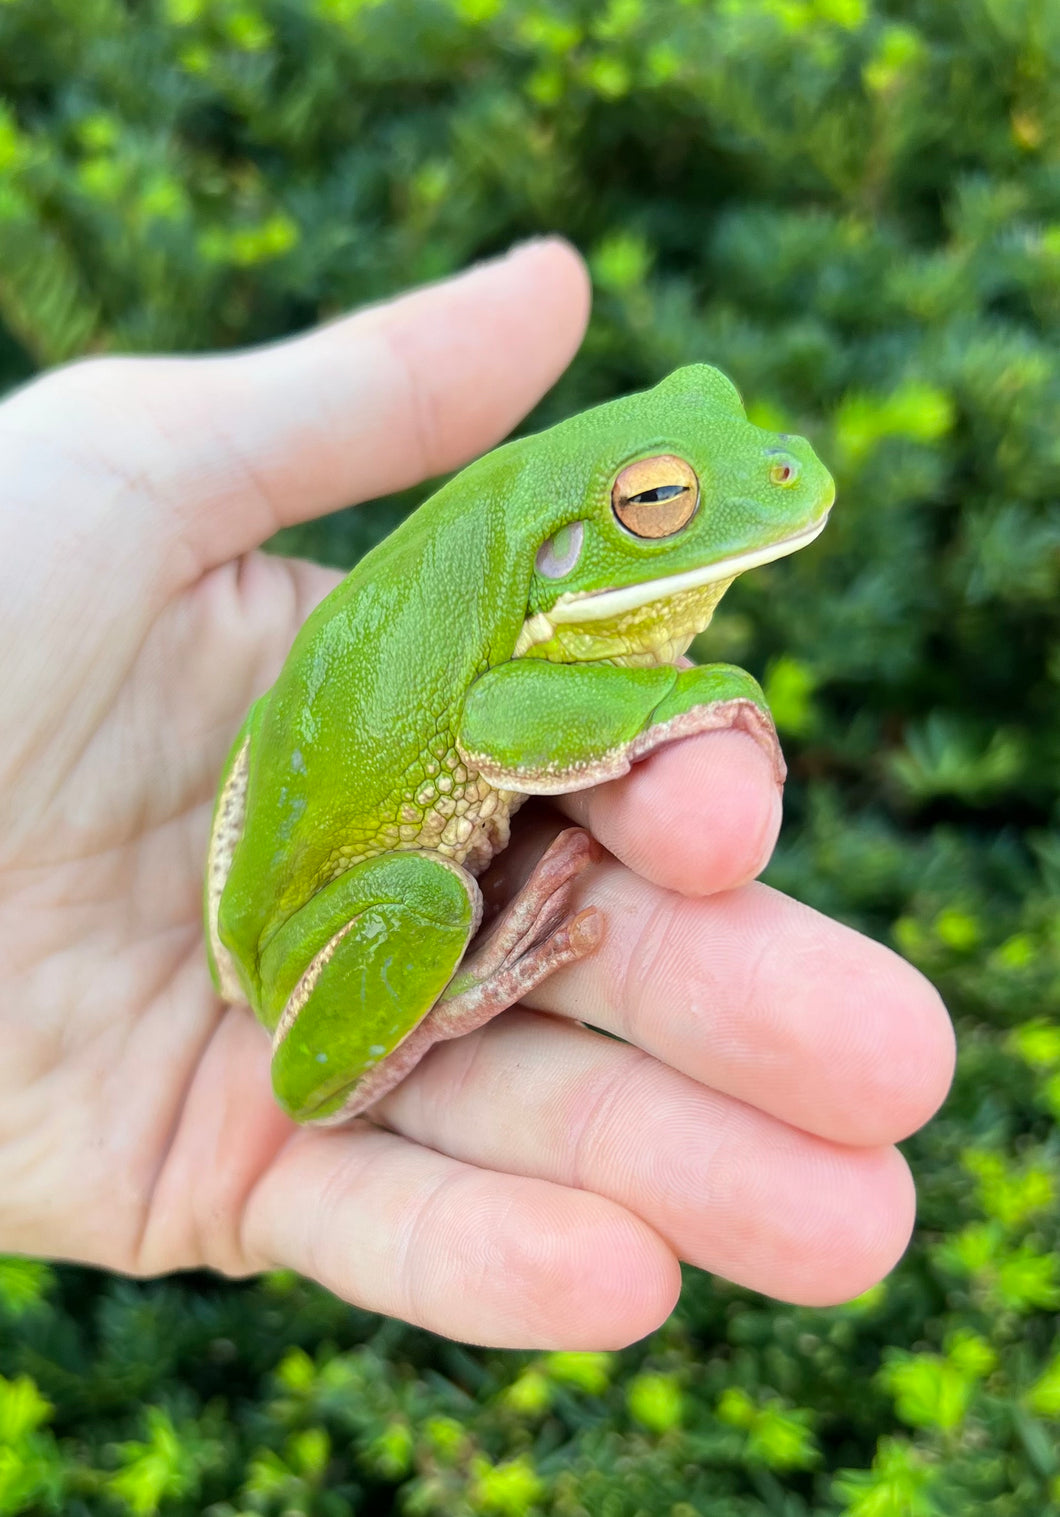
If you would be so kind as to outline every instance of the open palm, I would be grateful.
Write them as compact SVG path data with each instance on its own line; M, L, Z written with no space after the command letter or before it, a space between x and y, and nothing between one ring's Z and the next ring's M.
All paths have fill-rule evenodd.
M682 1258L779 1296L824 1303L862 1290L895 1262L912 1224L912 1185L893 1143L929 1117L947 1088L953 1056L949 1024L933 990L895 955L750 880L768 858L780 816L769 760L745 734L723 732L673 745L616 782L563 803L610 851L585 877L582 895L605 909L611 926L601 951L540 987L536 1008L511 1011L480 1032L439 1048L365 1120L333 1131L296 1130L273 1103L267 1041L245 1008L223 1008L206 975L200 918L202 864L213 790L224 754L252 698L271 682L302 619L337 579L331 571L254 551L277 528L448 470L500 439L561 371L582 336L587 300L583 269L565 245L546 241L453 280L275 347L214 359L92 360L45 377L0 405L0 987L0 1248L150 1273L203 1265L236 1274L282 1265L300 1269L347 1298L463 1338L508 1345L616 1346L648 1332L673 1306Z

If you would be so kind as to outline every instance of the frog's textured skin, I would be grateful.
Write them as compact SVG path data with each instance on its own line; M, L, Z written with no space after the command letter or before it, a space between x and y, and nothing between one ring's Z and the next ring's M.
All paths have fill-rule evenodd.
M749 675L726 666L678 671L673 663L705 625L735 573L799 548L821 531L834 495L831 479L803 439L765 433L748 422L730 381L706 364L680 370L650 391L624 398L497 449L456 476L370 554L308 618L275 685L254 705L233 747L218 794L206 881L206 933L215 980L226 999L246 999L275 1037L274 1082L280 1102L299 1120L343 1120L379 1097L436 1040L481 1023L554 968L594 946L601 928L596 912L568 913L572 881L590 855L577 833L560 842L484 950L463 959L481 916L475 877L508 842L510 815L528 793L559 794L619 774L663 742L713 726L743 724L781 759L761 693ZM631 497L637 523L657 509L651 470L692 469L699 506L675 531L646 538L627 528L612 501L623 477L648 479L649 492ZM691 502L690 487L672 485L668 494Z

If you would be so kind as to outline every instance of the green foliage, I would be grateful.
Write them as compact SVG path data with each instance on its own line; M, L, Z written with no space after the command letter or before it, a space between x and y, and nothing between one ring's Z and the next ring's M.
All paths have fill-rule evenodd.
M843 1517L940 1517L944 1510L933 1498L931 1491L937 1480L937 1472L927 1465L908 1444L896 1439L882 1438L870 1471L847 1471L835 1481L835 1492L846 1504L841 1508Z
M723 1392L715 1413L721 1421L742 1429L746 1434L746 1451L749 1458L758 1460L778 1471L808 1468L819 1462L820 1452L813 1440L811 1429L813 1418L808 1411L800 1409L789 1410L772 1401L758 1408L747 1391L732 1385Z
M662 1434L679 1425L683 1417L683 1399L679 1383L674 1375L644 1373L636 1376L629 1383L627 1393L627 1403L631 1416L649 1431Z
M905 1517L1031 1517L1060 1508L1060 1230L1056 1214L1060 1007L1060 433L1060 9L1037 0L199 0L0 0L0 383L90 349L204 349L270 338L458 267L539 230L561 229L590 256L598 298L585 350L533 419L538 424L702 358L732 373L761 423L807 433L838 475L838 507L812 551L755 572L731 591L698 651L743 663L766 679L789 754L788 820L772 882L896 945L942 986L962 1034L958 1083L944 1116L907 1146L922 1192L919 1236L892 1280L848 1307L818 1312L772 1304L692 1275L675 1318L651 1341L619 1356L473 1353L352 1311L288 1276L243 1286L202 1279L138 1286L71 1269L0 1265L0 1513L443 1513ZM416 493L285 536L284 547L349 563L420 496Z
M147 1406L144 1415L146 1439L125 1442L114 1449L120 1469L106 1480L107 1488L125 1510L137 1517L149 1517L166 1501L173 1502L196 1495L200 1485L200 1471L219 1461L219 1448L215 1441L203 1438L200 1428L192 1421L178 1428L163 1407Z
M46 1510L58 1510L57 1501L63 1482L63 1466L51 1435L40 1430L54 1409L28 1376L22 1375L13 1380L0 1379L0 1511L3 1515L22 1513L36 1507Z
M53 1282L53 1272L48 1265L40 1261L23 1258L0 1256L0 1306L9 1318L16 1318L31 1313L42 1304Z

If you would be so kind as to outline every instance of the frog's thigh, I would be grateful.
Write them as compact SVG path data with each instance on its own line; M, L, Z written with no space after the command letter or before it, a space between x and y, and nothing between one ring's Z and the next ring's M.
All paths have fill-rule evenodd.
M778 778L783 778L783 759L762 690L753 677L735 666L715 664L680 670L669 665L633 669L600 663L558 664L529 659L499 665L480 678L470 689L461 721L458 747L465 758L493 785L529 793L556 794L585 788L626 773L633 763L667 742L703 731L735 726L750 731L772 755Z
M474 879L463 869L438 855L410 852L386 854L357 864L319 891L269 942L261 957L263 1017L274 1029L273 1082L279 1103L298 1120L318 1119L341 1107L354 1084L397 1046L429 1011L450 979L479 923L480 895Z

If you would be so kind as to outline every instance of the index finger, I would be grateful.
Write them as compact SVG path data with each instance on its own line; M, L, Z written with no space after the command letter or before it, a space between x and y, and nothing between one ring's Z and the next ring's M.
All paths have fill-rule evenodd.
M659 749L624 776L590 789L557 798L557 806L601 841L608 850L644 879L687 895L708 895L746 883L764 869L775 845L781 821L781 789L772 755L745 731L719 730L684 739Z

